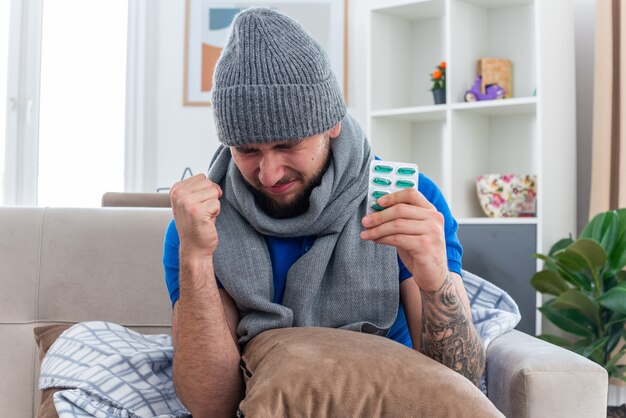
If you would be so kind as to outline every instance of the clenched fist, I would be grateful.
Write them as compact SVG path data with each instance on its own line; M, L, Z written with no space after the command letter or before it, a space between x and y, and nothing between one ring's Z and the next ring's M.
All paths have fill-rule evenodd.
M181 251L196 253L208 256L212 256L218 244L218 236L214 221L220 212L220 203L219 199L222 195L222 191L219 185L206 178L205 174L199 174L172 185L170 192L170 198L177 230L180 238Z

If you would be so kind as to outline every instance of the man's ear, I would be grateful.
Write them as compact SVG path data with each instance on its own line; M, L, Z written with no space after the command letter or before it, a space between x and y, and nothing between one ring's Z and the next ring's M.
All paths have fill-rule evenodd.
M339 121L334 127L329 130L329 137L332 139L338 137L341 131L341 121Z

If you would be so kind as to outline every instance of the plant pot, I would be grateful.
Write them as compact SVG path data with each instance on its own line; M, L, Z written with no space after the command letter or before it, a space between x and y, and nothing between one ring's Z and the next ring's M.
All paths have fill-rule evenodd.
M616 407L621 405L626 404L626 386L624 385L609 383L608 390L607 405Z
M434 89L432 90L435 104L445 104L446 102L446 93L445 89Z

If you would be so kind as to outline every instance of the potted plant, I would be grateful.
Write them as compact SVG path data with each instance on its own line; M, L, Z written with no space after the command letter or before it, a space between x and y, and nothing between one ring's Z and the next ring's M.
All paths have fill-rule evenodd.
M446 61L441 61L437 68L431 75L431 80L433 83L432 90L434 98L435 104L441 104L446 103Z
M539 309L546 318L560 329L566 332L565 337L546 334L537 337L573 351L601 365L607 370L612 382L626 381L626 365L618 363L626 354L626 347L622 344L626 336L626 270L626 208L599 214L588 223L577 239L567 238L560 240L552 247L547 255L536 254L537 257L545 262L544 269L533 275L531 283L535 289L541 293L555 296L545 302ZM624 403L623 397L618 403Z

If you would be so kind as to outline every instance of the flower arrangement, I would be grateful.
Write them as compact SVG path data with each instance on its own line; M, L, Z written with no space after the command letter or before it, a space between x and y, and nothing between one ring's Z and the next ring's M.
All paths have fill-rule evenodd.
M431 75L431 80L433 84L432 90L446 90L446 61L441 61L437 68Z

